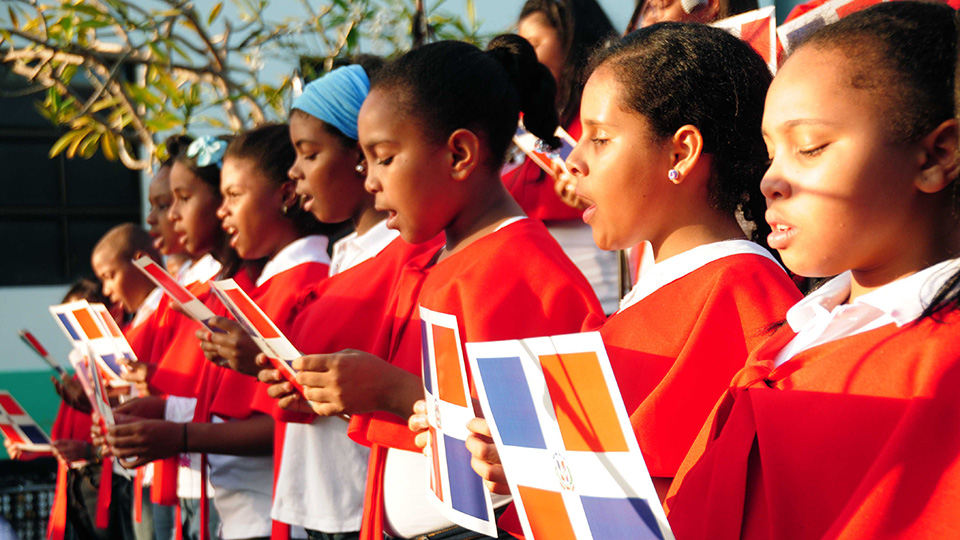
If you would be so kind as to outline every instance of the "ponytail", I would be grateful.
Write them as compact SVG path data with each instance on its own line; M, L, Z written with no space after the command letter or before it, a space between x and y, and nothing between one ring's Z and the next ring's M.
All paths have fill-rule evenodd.
M398 112L414 120L434 143L444 142L456 129L470 129L484 140L490 155L489 167L498 169L502 164L522 111L527 129L535 135L552 142L558 122L555 104L556 85L548 70L537 61L535 52L528 42L516 35L502 35L492 40L488 51L484 52L470 44L454 41L441 41L414 49L387 66L373 84L371 90L384 90L394 93Z

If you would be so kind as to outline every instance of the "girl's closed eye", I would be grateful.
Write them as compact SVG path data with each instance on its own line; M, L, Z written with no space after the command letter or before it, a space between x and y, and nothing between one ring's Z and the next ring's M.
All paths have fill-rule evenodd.
M394 156L388 156L390 157L382 158L378 158L377 160L377 164L382 166L386 166L391 164L394 158Z
M803 148L798 148L798 153L806 157L814 157L822 153L829 145L829 143L825 143L823 144L810 146Z

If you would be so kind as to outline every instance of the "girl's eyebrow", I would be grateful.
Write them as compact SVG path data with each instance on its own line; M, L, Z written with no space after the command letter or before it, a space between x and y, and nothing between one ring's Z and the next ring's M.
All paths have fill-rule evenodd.
M839 122L827 119L815 118L800 118L788 120L775 127L775 131L789 131L797 127L814 125L833 126L839 125ZM761 129L762 136L767 137L769 136L769 132L765 129Z

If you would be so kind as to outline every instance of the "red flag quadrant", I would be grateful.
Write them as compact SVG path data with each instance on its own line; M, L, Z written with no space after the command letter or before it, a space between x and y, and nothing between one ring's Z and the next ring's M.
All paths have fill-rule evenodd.
M4 437L23 449L33 452L52 453L51 441L34 420L8 391L0 389L0 429Z
M773 73L777 72L777 34L775 6L768 6L714 22L712 26L724 29L748 44L758 52Z

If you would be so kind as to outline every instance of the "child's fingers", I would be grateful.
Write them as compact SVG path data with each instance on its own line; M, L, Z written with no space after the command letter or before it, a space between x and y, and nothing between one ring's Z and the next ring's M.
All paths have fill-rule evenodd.
M431 433L428 431L423 431L417 434L414 441L416 446L422 450L429 446Z
M271 384L267 389L268 396L273 399L282 399L290 395L295 393L295 388L290 382L281 382L277 384Z
M483 436L492 443L492 435L489 428L489 425L485 419L481 418L474 418L468 422L467 426L468 430L477 435Z
M424 414L412 414L408 419L408 428L412 431L418 433L429 429L428 415Z
M314 355L307 355L293 360L292 367L296 370L300 371L323 372L328 371L328 365L332 357L337 356L334 354L318 354Z

